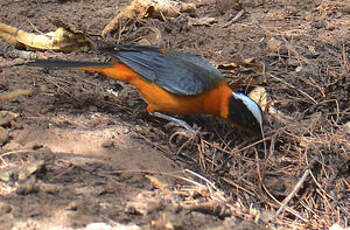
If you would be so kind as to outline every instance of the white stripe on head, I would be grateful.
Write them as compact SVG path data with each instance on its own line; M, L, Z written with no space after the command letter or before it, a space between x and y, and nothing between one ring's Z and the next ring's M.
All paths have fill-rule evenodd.
M253 115L259 123L261 127L263 121L262 112L260 108L256 102L246 95L242 93L233 92L232 95L233 93L234 98L241 100L247 107L252 113Z

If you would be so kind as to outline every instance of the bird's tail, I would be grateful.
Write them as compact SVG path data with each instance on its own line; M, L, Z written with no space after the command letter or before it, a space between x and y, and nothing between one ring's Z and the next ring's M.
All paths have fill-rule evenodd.
M33 62L31 62L27 63L28 66L32 66L46 68L65 68L76 69L95 68L106 68L111 67L111 64L109 63L90 62L86 61L71 61L59 60L51 59L43 60L45 59L40 59Z
M67 68L77 70L87 71L91 72L95 72L103 74L110 78L121 81L128 82L132 79L137 75L133 70L120 62L116 62L104 63L99 62L77 61L69 61L49 59L47 60L40 59L33 62L27 63L28 66L32 66L44 68Z

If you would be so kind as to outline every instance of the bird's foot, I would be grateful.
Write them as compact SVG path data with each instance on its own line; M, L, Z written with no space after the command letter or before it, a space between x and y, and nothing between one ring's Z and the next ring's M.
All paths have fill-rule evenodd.
M197 132L196 131L195 129L191 127L188 123L183 120L176 118L172 116L167 115L159 112L154 112L153 115L159 118L167 120L172 122L178 125L179 125L184 128L188 131L192 132L193 133Z

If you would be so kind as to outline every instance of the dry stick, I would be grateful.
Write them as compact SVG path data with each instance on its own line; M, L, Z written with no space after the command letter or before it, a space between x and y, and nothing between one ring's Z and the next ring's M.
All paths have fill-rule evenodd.
M36 32L42 35L45 34L39 30L30 20L28 17L27 20L28 22L34 30Z
M286 81L275 76L271 74L269 74L270 76L276 80L285 84L289 87L296 90L297 91L304 96L311 100L315 105L319 103L315 100L315 99L305 92L299 89Z
M285 207L288 203L294 196L299 190L309 174L310 174L310 169L307 169L304 173L303 175L295 186L292 192L282 201L281 206L276 213L275 212L274 218L278 218L276 217L283 211Z
M213 182L209 181L208 179L203 176L192 171L188 169L184 169L183 172L188 174L192 174L190 175L195 176L200 179L206 182L206 186L210 192L210 194L213 194L213 190L217 192L219 192L218 188L215 186ZM215 198L213 195L212 199L215 200L226 201L226 198L222 195L220 193L216 193L216 194ZM227 204L230 208L232 206L228 204ZM203 186L202 184L201 186Z
M321 192L334 201L335 200L336 200L333 196L329 195L322 187L320 183L318 182L312 172L310 174L313 180L316 185L320 190Z
M206 182L207 186L209 186L216 190L218 190L214 184L215 183L213 183L203 176L194 172L193 171L188 169L184 169L183 172L194 176Z
M210 146L215 148L229 155L234 156L234 154L239 153L237 152L241 152L255 146L256 145L262 143L267 140L271 139L271 137L267 137L263 139L261 139L247 146L243 147L240 149L235 150L231 152L223 149L212 144L204 140L203 141Z
M224 177L221 179L226 182L226 183L231 185L247 193L252 196L256 197L256 194L250 191L239 185L233 181L228 178Z
M216 148L217 149L222 152L227 154L231 156L227 158L224 163L223 163L214 171L217 171L221 169L227 161L231 159L236 153L241 152L252 147L253 147L258 144L265 142L267 140L271 139L271 137L266 137L253 143L240 149L232 151L232 152L225 150L219 147L215 146L212 144L204 140L202 141L212 147Z
M1 153L0 151L0 161L2 161L6 166L8 165L4 158L3 157L8 155L22 153L30 152L33 149L29 149L29 148L27 149L22 149L6 152Z
M303 61L308 64L310 64L310 61L306 58L305 58L299 54L289 41L288 42L284 36L281 36L282 39L285 43L288 50L289 51L290 51L295 54L296 57L300 63Z
M344 183L347 187L346 191L349 192L350 192L350 182L349 182L344 178L342 178L343 183Z
M78 100L74 97L73 96L73 95L68 92L65 88L60 86L58 82L59 81L53 80L52 81L53 77L49 75L51 77L49 78L46 77L45 80L50 83L57 87L59 91L60 90L61 90L72 98L76 100Z
M237 21L238 21L238 19L246 12L244 11L246 10L242 9L236 14L237 15L230 20L230 21L223 25L224 29L225 28L229 26Z
M205 159L203 152L202 145L204 144L199 144L197 145L198 153L199 162L201 169L201 171L204 172L206 170Z
M148 174L166 176L174 178L179 180L184 181L195 186L201 187L205 187L205 185L190 179L182 176L176 175L176 173L190 174L199 178L207 183L207 187L209 185L213 188L217 190L217 189L214 184L204 177L188 169L183 169L185 170L179 170L168 173L164 172L160 172L148 170L116 170L108 174L96 173L94 174L99 175L101 175L107 177L111 176L112 174L119 173L142 174Z
M263 143L264 147L264 151L265 159L266 161L267 153L267 148L265 138L263 127L264 126L260 125L260 129L262 137L262 140L264 140Z
M308 222L308 220L299 215L298 212L291 208L287 207L285 207L286 211L287 211L294 215L300 219L305 222ZM269 191L263 183L262 186L267 194L278 204L281 204Z
M284 206L286 210L294 215L305 222L307 222L307 220L298 214L297 211L296 211L291 208L285 207L287 205L283 203L286 201L286 203L291 199L287 200L287 199L289 196L281 203L271 194L264 184L262 178L260 171L260 165L259 163L257 151L255 151L256 162L258 175L259 176L259 180L262 186L265 191L276 203L281 204L281 206L279 210L277 211L280 211L283 206L284 209ZM274 218L278 217L277 216L276 214ZM296 185L295 189L297 187ZM292 195L293 197L293 194Z
M198 133L198 131L197 131L194 133L190 133L190 134L186 131L177 131L170 136L168 141L169 145L174 146L172 143L172 141L176 136L181 134L182 135L189 138L180 146L181 147L177 150L176 155L177 155L181 152L183 148L190 144L190 142L193 142Z
M350 72L350 67L348 59L346 53L345 45L343 41L342 48L342 50L343 62L345 74Z
M16 90L8 93L0 93L0 101L4 101L13 99L14 98L20 96L27 96L31 94L32 94L33 91L30 89L18 89L20 90Z

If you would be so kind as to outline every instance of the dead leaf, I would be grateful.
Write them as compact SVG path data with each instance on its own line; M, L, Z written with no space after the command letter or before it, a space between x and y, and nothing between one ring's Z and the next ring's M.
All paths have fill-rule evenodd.
M250 64L254 62L255 58L253 57L248 58L244 59L244 63L246 64Z
M160 181L162 180L154 176L149 175L145 175L146 178L152 183L153 187L158 189L160 188L164 188L168 186L168 184L162 181Z
M38 172L43 168L45 163L44 160L39 160L34 162L28 163L21 167L21 168L18 172L18 178L21 182L22 181L26 179L30 176L37 172Z
M271 53L275 53L275 54L279 53L279 52L282 42L277 40L276 39L272 37L267 43L268 51Z
M303 66L299 66L297 67L296 67L295 71L299 73L300 72L301 72L303 68L301 67Z
M166 21L166 17L176 17L180 15L180 12L185 12L194 11L197 7L193 4L184 3L180 3L170 0L134 0L131 4L124 9L108 23L102 31L102 35L104 38L106 34L114 31L118 29L118 28L122 28L121 31L125 30L121 27L126 25L121 25L123 22L127 24L132 21L138 20L149 17L160 18Z
M267 103L267 93L265 88L259 86L255 88L249 93L249 97L255 101L255 102L259 104L262 110L265 111Z
M204 17L200 18L195 18L197 19L190 18L189 23L188 21L188 25L189 27L194 26L210 26L212 24L217 22L217 19L213 17Z
M8 111L2 110L4 111L0 111L0 126L5 126L9 124L14 120L19 117L19 114L9 111Z
M344 133L348 135L350 135L350 122L347 122L344 126Z
M0 126L0 146L3 146L9 139L10 138L8 133L6 129Z
M229 63L223 64L219 64L217 68L220 69L226 70L230 70L234 69L238 67L238 64L237 64L233 62Z
M88 44L86 38L81 34L76 34L65 29L61 27L55 31L44 34L39 34L29 33L14 27L1 23L0 24L0 36L6 41L13 45L17 45L18 43L30 48L45 50L52 50L70 52Z

